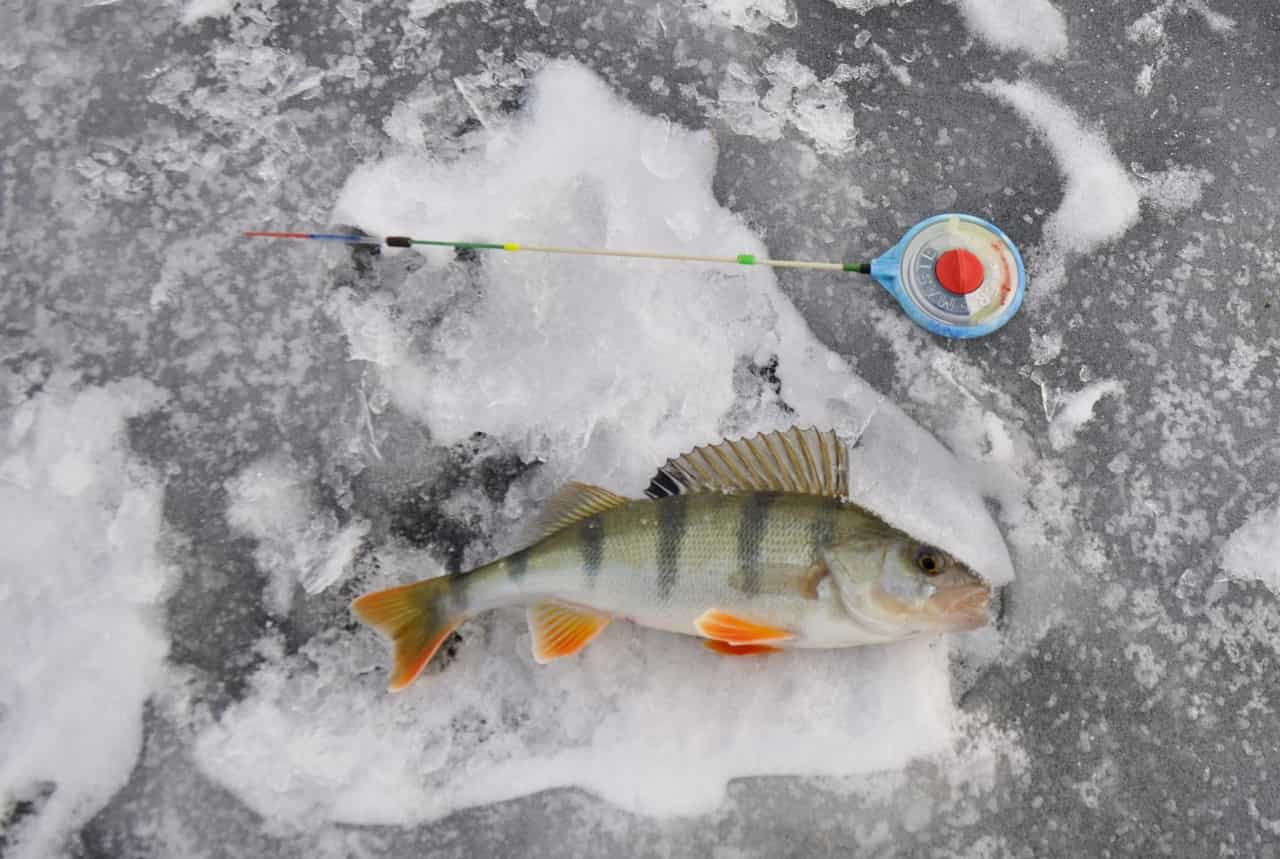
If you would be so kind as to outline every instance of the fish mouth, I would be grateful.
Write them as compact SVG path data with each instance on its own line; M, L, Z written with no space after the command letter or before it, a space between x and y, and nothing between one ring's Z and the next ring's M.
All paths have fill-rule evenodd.
M935 595L929 602L930 612L939 623L951 629L964 630L976 629L986 625L989 620L988 612L991 596L991 588L983 583L959 588L951 589L945 594Z

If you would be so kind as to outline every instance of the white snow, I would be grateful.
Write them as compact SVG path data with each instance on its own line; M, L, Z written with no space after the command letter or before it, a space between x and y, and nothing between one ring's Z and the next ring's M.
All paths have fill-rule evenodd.
M319 593L339 580L352 560L368 529L368 523L356 518L342 527L333 512L320 510L309 494L304 473L288 457L277 455L260 460L248 466L235 478L227 482L228 500L227 518L234 531L257 540L254 556L257 565L269 578L265 603L274 615L288 614L296 586L300 584L309 595Z
M100 809L129 777L141 745L143 704L160 679L167 648L161 603L173 576L158 547L164 490L151 472L131 458L124 435L124 420L155 408L164 398L156 388L137 380L81 389L61 376L51 381L44 392L2 413L0 447L0 642L5 664L0 683L0 811L21 800L33 801L37 810L6 832L14 857L45 857L59 853L66 838Z
M397 697L385 694L385 646L373 634L320 636L296 655L271 660L254 676L252 693L200 736L197 757L203 770L270 820L300 827L322 820L411 823L459 809L563 785L582 786L626 808L652 814L695 814L718 806L730 778L767 773L850 774L900 767L912 758L953 755L957 713L951 701L947 640L726 661L690 640L615 622L580 657L535 667L521 612L494 612L464 624L458 655ZM900 526L951 550L997 583L1012 578L1007 551L975 488L975 474L817 342L766 269L487 253L473 264L433 250L404 287L365 298L346 291L333 303L353 349L397 408L423 422L437 442L461 441L480 430L526 460L542 459L537 495L572 477L638 496L658 463L692 445L794 423L833 426L858 443L851 451L854 496ZM485 145L452 162L402 156L370 165L351 176L334 218L378 233L764 255L767 248L711 195L716 150L710 137L640 114L575 64L553 63L538 75L523 112L480 134ZM740 366L775 361L785 407ZM431 337L412 340L408 326L439 317ZM422 573L396 562L401 572L368 585L388 585Z
M1243 580L1257 580L1280 595L1280 504L1260 510L1247 519L1230 537L1222 547L1221 566L1229 576Z
M1124 386L1120 381L1109 379L1091 383L1075 393L1058 393L1049 428L1049 440L1055 450L1062 450L1073 442L1076 434L1081 427L1093 419L1095 406L1105 396L1121 396L1124 391Z
M1019 113L1037 133L1048 148L1064 177L1064 195L1059 208L1046 220L1043 243L1031 256L1031 273L1035 280L1035 290L1029 290L1029 303L1034 303L1060 286L1065 279L1066 255L1086 253L1120 237L1138 220L1140 195L1129 174L1118 160L1101 130L1087 127L1074 112L1054 96L1034 83L1025 80L1014 82L997 81L978 85L980 90L1006 103Z
M1065 55L1069 46L1065 19L1061 12L1048 0L956 0L968 29L995 49L1005 51L1022 51L1040 62L1050 62Z

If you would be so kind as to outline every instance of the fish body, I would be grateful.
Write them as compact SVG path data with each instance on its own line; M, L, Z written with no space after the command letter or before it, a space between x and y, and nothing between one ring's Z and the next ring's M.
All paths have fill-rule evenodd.
M353 605L358 616L391 637L397 647L392 689L408 685L460 619L501 606L527 605L535 656L541 663L579 651L615 617L656 629L700 636L717 652L741 656L789 647L820 648L866 645L984 624L990 591L980 578L945 553L910 537L840 496L847 489L834 434L793 431L697 450L667 464L650 486L650 499L626 499L597 487L572 483L553 499L537 528L541 535L524 548L477 569L364 596Z

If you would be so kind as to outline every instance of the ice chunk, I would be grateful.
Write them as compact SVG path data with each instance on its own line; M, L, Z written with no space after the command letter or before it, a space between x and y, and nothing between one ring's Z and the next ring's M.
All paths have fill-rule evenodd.
M781 139L785 127L795 127L819 152L836 153L848 151L854 144L857 134L855 118L841 85L851 79L851 68L842 64L828 77L821 79L791 51L769 56L763 64L764 81L739 63L730 62L720 86L717 100L711 107L712 112L725 120L735 132L768 141ZM911 83L907 74L905 83Z
M959 0L959 7L969 30L996 49L1006 51L1021 51L1042 62L1049 62L1065 54L1069 46L1064 15L1048 0Z
M799 20L793 0L704 0L707 8L721 19L733 26L754 33L762 33L774 24L787 28L794 28Z
M181 23L185 25L191 25L206 18L225 17L231 13L235 5L235 0L188 0L181 13Z
M1247 519L1240 528L1233 533L1222 547L1221 564L1224 571L1234 578L1259 581L1280 595L1280 504L1259 511Z
M729 778L766 773L859 774L951 752L957 715L949 694L948 641L726 661L690 640L615 622L579 657L535 667L520 611L493 612L461 626L462 645L401 696L385 694L385 644L371 634L320 636L297 655L268 659L253 681L253 691L200 736L197 757L203 770L267 817L297 826L320 820L410 823L466 807L559 786L580 785L629 809L660 814L694 814L719 804ZM432 252L404 284L363 297L346 291L334 306L360 356L377 356L368 373L397 409L422 421L437 444L458 443L480 431L527 462L537 458L542 492L572 477L638 496L659 463L698 444L796 423L835 427L852 442L854 496L896 524L949 549L999 584L1013 576L1007 551L969 472L941 444L851 372L845 361L818 342L765 269L494 252L465 259ZM616 98L595 76L575 65L555 62L539 73L520 113L497 116L485 144L456 159L394 158L359 169L343 191L336 219L379 233L684 252L766 254L760 240L711 193L716 153L710 136L645 116ZM370 585L398 583L401 576L384 576Z
M4 414L0 451L0 649L4 656L0 692L0 810L26 800L35 809L4 833L14 857L45 857L58 853L68 835L96 813L128 779L141 745L143 704L160 679L167 648L162 601L173 576L156 545L161 526L163 489L151 472L131 457L124 436L124 421L155 408L164 398L151 384L136 380L83 389L57 376L40 394Z
M1049 430L1050 442L1055 449L1060 450L1071 444L1078 429L1093 418L1095 405L1105 396L1112 395L1118 396L1124 393L1124 385L1116 380L1103 380L1087 385L1078 392L1058 395Z
M295 585L300 584L308 594L318 593L338 581L351 562L368 529L368 524L359 518L341 526L332 511L321 511L310 495L303 472L287 457L278 455L262 459L248 466L235 478L228 482L228 522L235 531L259 541L254 556L259 568L270 577L266 600L269 610L278 615L288 613Z

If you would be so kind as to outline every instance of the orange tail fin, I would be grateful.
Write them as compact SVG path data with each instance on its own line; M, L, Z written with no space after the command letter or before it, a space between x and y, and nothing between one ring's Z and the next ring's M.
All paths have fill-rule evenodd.
M390 639L393 645L393 664L389 687L390 691L397 692L408 686L420 673L445 640L464 618L460 616L451 616L447 610L449 592L453 584L451 576L441 576L412 584L367 594L355 600L351 606L353 612L362 621Z

